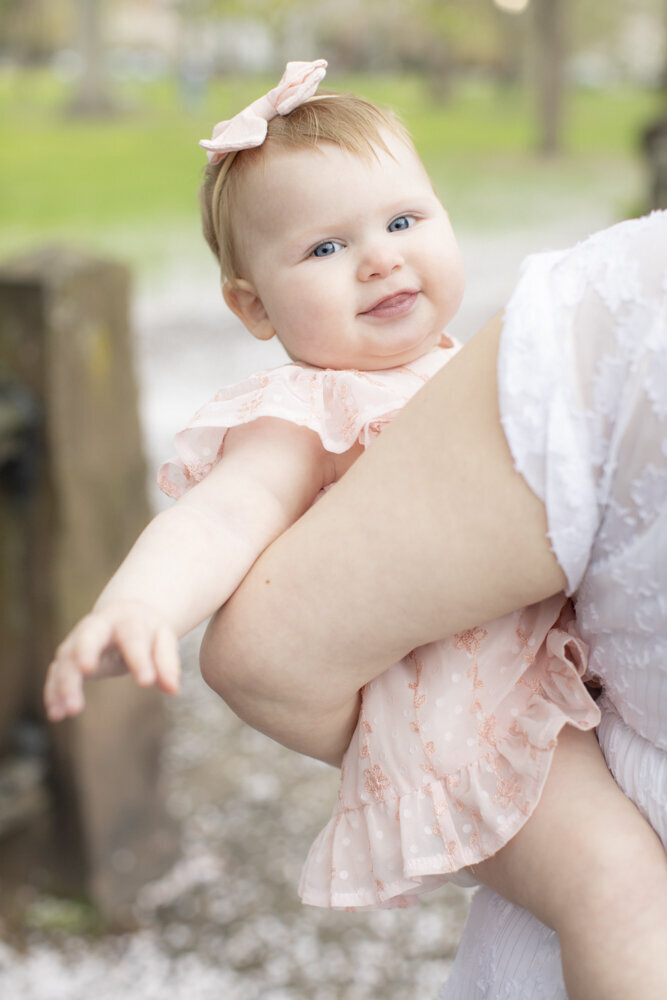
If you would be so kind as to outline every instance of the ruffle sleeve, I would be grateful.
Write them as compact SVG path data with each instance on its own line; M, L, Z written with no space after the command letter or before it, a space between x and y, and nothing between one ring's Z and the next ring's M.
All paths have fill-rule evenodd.
M587 662L587 647L574 631L571 606L560 596L416 650L363 689L359 722L343 761L339 798L332 817L311 848L302 873L300 892L303 902L322 907L362 909L406 906L468 867L496 853L522 827L536 807L551 764L557 735L566 723L587 730L599 723L599 710L582 682Z
M272 370L260 372L237 384L221 390L197 412L190 422L175 438L176 455L162 465L158 474L158 484L165 493L174 498L179 497L208 474L221 457L228 429L265 417L283 419L311 429L320 437L325 448L332 453L344 453L358 441L365 447L374 439L410 398L461 346L443 336L443 344L409 365L377 372L320 369L298 364L288 364Z

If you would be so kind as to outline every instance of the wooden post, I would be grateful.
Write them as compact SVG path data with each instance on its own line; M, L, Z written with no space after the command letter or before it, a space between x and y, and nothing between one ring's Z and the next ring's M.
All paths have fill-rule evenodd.
M165 814L159 780L159 754L165 726L162 697L156 690L139 690L128 678L87 684L87 707L82 717L49 727L44 720L41 694L45 672L56 645L91 604L149 518L128 324L130 278L125 267L62 249L47 249L0 268L0 370L23 387L39 406L38 473L29 496L0 498L0 605L0 642L12 651L0 675L0 702L11 705L0 718L0 755L11 747L12 731L21 718L36 720L47 732L54 805L47 863L54 875L67 873L67 884L85 891L111 923L127 924L136 887L161 873L174 857L175 836Z
M649 174L649 209L667 209L667 114L664 114L645 129L642 143L647 162Z
M0 701L0 759L9 752L15 718L24 697L25 677L21 661L22 640L26 630L27 579L26 574L28 528L26 499L29 495L28 470L35 460L38 417L33 399L26 389L8 376L0 362L0 623L0 635L2 639L2 697Z

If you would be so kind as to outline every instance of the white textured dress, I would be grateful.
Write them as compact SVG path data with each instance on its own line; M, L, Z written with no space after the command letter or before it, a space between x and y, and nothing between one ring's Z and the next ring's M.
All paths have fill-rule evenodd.
M579 631L590 646L589 672L598 676L603 688L599 737L606 760L618 783L653 826L667 849L667 212L657 212L598 233L571 250L534 255L524 263L521 279L506 311L499 355L499 398L503 425L517 469L546 506L551 542L575 600ZM525 911L510 904L485 888L476 892L461 944L441 1000L566 1000L556 935Z

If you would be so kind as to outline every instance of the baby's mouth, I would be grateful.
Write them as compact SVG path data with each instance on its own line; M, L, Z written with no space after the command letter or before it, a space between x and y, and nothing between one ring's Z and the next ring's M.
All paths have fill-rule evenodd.
M391 318L403 315L410 311L414 304L417 298L419 293L413 290L404 290L381 299L377 302L369 309L361 313L361 315L378 318Z

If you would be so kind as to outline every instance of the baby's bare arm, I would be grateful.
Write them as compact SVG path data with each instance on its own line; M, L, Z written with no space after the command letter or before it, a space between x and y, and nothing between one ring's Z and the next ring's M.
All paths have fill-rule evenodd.
M264 418L227 432L222 459L200 483L184 495L175 505L158 515L147 527L96 603L98 609L117 599L134 599L156 606L179 635L185 634L225 602L263 549L297 519L311 503L327 479L326 454L316 434L285 421Z
M520 832L495 856L474 867L480 881L529 911L558 932L569 1000L663 1000L667 993L667 856L654 831L618 787L607 768L594 734L565 727L560 736L551 769L537 809Z
M83 706L82 681L85 676L105 676L129 670L141 685L157 682L167 692L177 688L179 667L176 640L220 607L229 597L262 550L303 513L333 473L329 459L315 433L285 422L266 418L228 432L223 459L206 478L169 509L159 514L145 529L96 602L92 612L79 622L60 646L49 669L45 691L48 715L55 720L80 711Z

